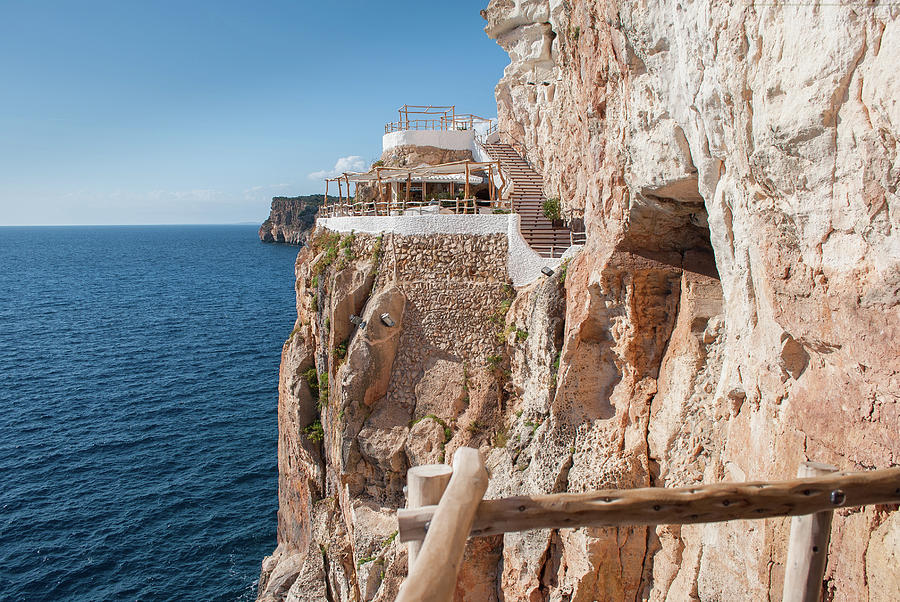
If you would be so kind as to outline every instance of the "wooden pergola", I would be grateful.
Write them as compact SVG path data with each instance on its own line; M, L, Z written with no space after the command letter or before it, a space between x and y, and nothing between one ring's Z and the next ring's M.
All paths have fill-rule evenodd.
M464 160L437 165L423 165L416 167L393 167L377 166L367 172L346 172L334 178L327 178L323 211L327 216L346 215L390 215L394 212L403 212L410 208L431 205L440 199L427 200L428 184L448 184L450 199L444 199L456 213L478 213L478 202L471 193L472 185L488 184L488 198L486 202L492 209L510 210L508 201L503 201L501 192L507 184L501 172L499 161L484 162ZM352 182L356 188L361 184L375 187L377 198L370 201L362 201L350 195ZM329 185L334 181L338 188L338 197L335 203L329 203ZM416 201L411 198L413 183L421 187L421 199Z

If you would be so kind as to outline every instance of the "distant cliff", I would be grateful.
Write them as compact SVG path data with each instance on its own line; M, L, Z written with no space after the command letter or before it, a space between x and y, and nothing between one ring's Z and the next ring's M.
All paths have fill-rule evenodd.
M292 197L274 197L271 206L270 215L261 226L259 230L260 241L294 244L305 244L309 228L314 224L316 213L324 198L321 194L313 195Z

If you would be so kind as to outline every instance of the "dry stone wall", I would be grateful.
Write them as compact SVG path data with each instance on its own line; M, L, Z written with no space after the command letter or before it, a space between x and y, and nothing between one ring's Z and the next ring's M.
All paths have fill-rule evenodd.
M496 364L504 352L505 313L515 296L507 275L507 234L469 235L374 235L320 231L298 257L297 276L298 325L283 350L279 410L279 546L263 563L259 600L311 600L325 591L334 600L393 600L406 567L405 549L396 542L395 510L402 505L406 471L412 465L447 461L459 445L487 446L496 429L490 428L504 412L503 372ZM473 543L462 572L469 591L483 600L496 599L500 538ZM364 328L356 328L349 318L356 314L367 322ZM388 326L380 318L386 312L396 324Z

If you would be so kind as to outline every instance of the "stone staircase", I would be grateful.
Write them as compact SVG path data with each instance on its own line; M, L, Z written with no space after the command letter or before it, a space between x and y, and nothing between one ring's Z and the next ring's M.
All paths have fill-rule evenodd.
M511 179L514 184L510 198L513 210L520 215L520 226L523 237L532 248L543 257L560 257L571 244L570 229L554 227L553 222L543 215L542 204L546 198L543 193L543 181L541 175L535 172L524 158L519 155L511 145L499 143L482 145L484 149L494 160L499 160L504 177Z

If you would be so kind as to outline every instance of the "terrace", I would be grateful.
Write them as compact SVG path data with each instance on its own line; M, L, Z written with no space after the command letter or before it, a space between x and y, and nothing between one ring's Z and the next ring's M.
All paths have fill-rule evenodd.
M496 120L456 112L456 105L403 105L398 111L399 119L384 125L383 156L396 165L384 167L379 160L368 172L347 172L325 180L325 201L319 213L323 225L332 228L354 227L358 230L386 232L394 228L405 233L423 232L429 229L465 232L505 228L509 222L511 239L522 240L524 248L541 259L559 259L571 247L583 242L583 233L572 233L562 216L546 213L543 178L511 145L501 143ZM508 213L509 220L487 216ZM407 162L420 164L413 166L402 165Z
M437 165L422 165L414 168L376 166L368 172L350 172L326 180L325 197L321 215L325 217L442 214L477 214L510 213L512 208L508 199L502 199L506 182L498 161L484 162L467 160ZM336 183L338 195L332 202L329 198L329 186ZM351 184L356 188L351 196Z

